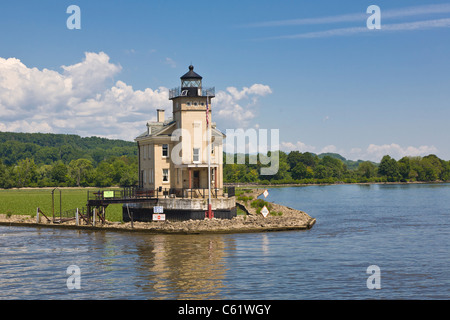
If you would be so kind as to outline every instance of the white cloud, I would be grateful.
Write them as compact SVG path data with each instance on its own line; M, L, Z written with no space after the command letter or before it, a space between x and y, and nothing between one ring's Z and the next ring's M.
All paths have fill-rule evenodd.
M72 133L84 136L95 136L132 140L145 130L145 122L154 119L158 108L170 110L172 104L168 98L168 89L164 87L153 89L137 90L122 81L112 81L122 70L121 66L110 62L110 58L105 52L95 53L87 52L84 59L79 63L61 67L61 72L52 70L29 67L16 58L0 59L0 131L67 133ZM258 99L273 92L268 85L255 84L241 89L230 87L225 91L219 91L213 101L213 117L233 128L244 127L257 115ZM169 57L167 62L174 62Z
M250 24L246 27L271 27L305 25L325 25L346 22L355 22L358 24L352 27L338 28L309 32L305 32L288 35L281 35L261 39L259 40L282 39L298 39L319 38L339 36L345 36L363 33L396 32L402 31L425 30L435 28L445 28L450 27L450 18L438 18L419 21L390 23L386 24L385 22L394 19L403 19L408 17L423 16L429 16L435 14L441 15L450 13L450 4L434 4L393 9L381 9L381 21L382 19L381 29L377 30L369 30L366 26L365 22L369 16L366 12L323 17L292 19L288 20L270 21Z
M346 36L363 33L371 33L373 34L381 32L409 31L418 30L423 30L435 28L445 28L450 27L450 18L444 18L440 19L429 20L392 24L382 24L381 29L375 30L371 30L366 27L357 27L339 28L313 32L309 32L297 34L276 36L262 39L262 40L281 39L297 39L320 38L339 36Z
M302 153L307 152L311 152L315 153L318 149L314 146L308 145L298 140L295 144L291 142L281 142L280 145L280 150L287 152L294 151L298 151Z
M240 90L234 87L229 87L224 91L220 91L216 93L216 99L214 107L214 116L222 122L226 126L230 128L244 128L249 125L249 121L255 117L257 113L256 107L259 97L265 96L273 92L269 86L261 84L254 84L249 87L245 87Z
M437 153L437 148L433 146L422 146L416 147L412 146L404 147L394 143L388 144L380 145L370 144L364 152L360 156L365 160L377 161L379 162L384 155L389 155L394 158L398 160L405 156L425 156L431 154Z
M68 66L62 66L64 79L67 85L71 90L71 95L82 99L87 97L91 97L100 91L106 89L106 80L111 79L122 70L121 66L113 64L109 62L109 56L103 52L97 53L85 52L85 58L82 62Z
M347 22L365 22L369 15L365 12L361 13L345 14L341 15L324 17L304 18L261 22L257 23L247 24L246 27L275 27L301 25L310 25L327 24ZM409 7L394 9L381 10L383 20L397 18L435 14L450 13L450 4L434 4L430 5L426 5Z
M27 67L19 59L13 58L6 59L0 58L0 131L72 133L88 136L93 135L131 140L144 130L146 121L153 117L157 108L171 106L168 97L168 89L163 87L156 89L135 90L124 82L118 81L113 85L108 83L123 69L118 65L111 63L108 55L102 52L98 53L91 53L87 52L82 62L68 66L62 66L62 72Z
M170 67L175 68L176 68L176 62L172 59L168 57L165 58L165 63L169 65Z
M323 147L319 153L337 153L339 152L336 146L332 145L328 145L324 147Z

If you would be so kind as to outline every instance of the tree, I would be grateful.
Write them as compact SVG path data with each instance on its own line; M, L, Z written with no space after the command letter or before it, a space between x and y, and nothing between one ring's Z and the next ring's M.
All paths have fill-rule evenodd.
M435 181L439 179L442 173L443 169L441 161L437 156L433 155L429 155L424 157L423 157L420 163L424 171L423 172L423 178L422 176L423 181Z
M298 151L291 151L287 156L287 161L291 170L299 163L300 163L302 158L302 154Z
M440 178L442 181L446 181L450 180L450 161L442 161L443 170L442 171Z
M37 173L36 171L37 167L35 164L33 159L25 158L27 159L20 160L15 167L14 170L17 180L17 186L20 187L24 187L28 186L32 183L36 183Z
M398 162L399 169L399 173L402 178L403 181L405 181L409 179L410 177L411 168L410 159L409 157L402 157Z
M101 161L95 170L94 177L94 182L95 186L101 187L105 187L110 186L113 184L114 171L112 165L106 161Z
M302 162L298 162L295 166L291 171L292 178L297 179L303 179L308 177L308 173L307 168Z
M51 177L53 181L55 181L58 185L62 183L66 182L68 172L68 168L67 167L62 161L59 161L54 163L51 169L50 174Z
M329 172L328 174L327 169L324 165L320 164L314 170L314 175L316 179L324 179L328 177L329 177Z
M326 175L337 178L341 178L343 174L344 170L343 163L340 159L326 155L321 159L320 164L327 168L326 171L329 173Z
M0 159L0 188L5 188L6 182L8 177L8 173L7 168L3 163L2 159Z
M271 155L273 160L278 160L278 170L270 179L276 180L280 180L291 179L291 176L289 172L289 165L287 161L287 154L281 151L273 151L279 154L277 158L275 153L275 155Z
M372 162L368 161L364 161L359 164L357 170L357 174L362 177L369 179L375 176L376 174L376 167Z
M314 168L319 162L319 160L318 156L313 154L309 152L304 152L306 153L301 154L300 161L306 165L307 166Z
M69 164L68 169L68 173L69 177L73 179L78 187L82 186L80 185L87 186L88 184L88 178L90 178L90 174L93 168L92 163L90 160L84 159L78 159L76 160L72 160Z
M381 176L386 176L388 181L390 182L394 182L399 180L400 178L399 167L397 161L389 156L390 155L385 155L382 159L380 163L380 165L378 169L378 174Z

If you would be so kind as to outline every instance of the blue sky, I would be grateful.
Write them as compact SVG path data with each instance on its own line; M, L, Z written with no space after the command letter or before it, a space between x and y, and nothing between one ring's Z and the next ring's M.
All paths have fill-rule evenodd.
M213 102L213 119L222 131L231 128L280 129L280 148L285 151L338 152L347 158L379 161L385 153L398 159L404 155L421 156L432 153L450 161L449 129L450 109L450 5L444 1L242 1L31 1L17 1L2 4L0 21L0 131L72 133L87 136L93 135L131 140L145 129L145 123L155 118L157 108L162 107L171 110L166 91L179 85L179 78L191 63L204 78L204 85L216 87L216 98ZM70 30L66 27L67 7L74 4L81 8L81 30ZM381 10L381 30L369 30L366 26L368 5L378 5Z

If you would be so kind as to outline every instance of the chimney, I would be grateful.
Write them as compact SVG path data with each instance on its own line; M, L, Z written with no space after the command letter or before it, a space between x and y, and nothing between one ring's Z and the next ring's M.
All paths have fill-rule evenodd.
M162 109L157 109L157 122L163 122L165 121L164 117L165 111Z

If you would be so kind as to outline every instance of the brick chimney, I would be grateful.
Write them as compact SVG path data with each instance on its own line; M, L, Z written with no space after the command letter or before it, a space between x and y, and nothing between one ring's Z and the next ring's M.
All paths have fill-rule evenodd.
M165 120L165 111L162 109L157 109L157 122L164 122Z

